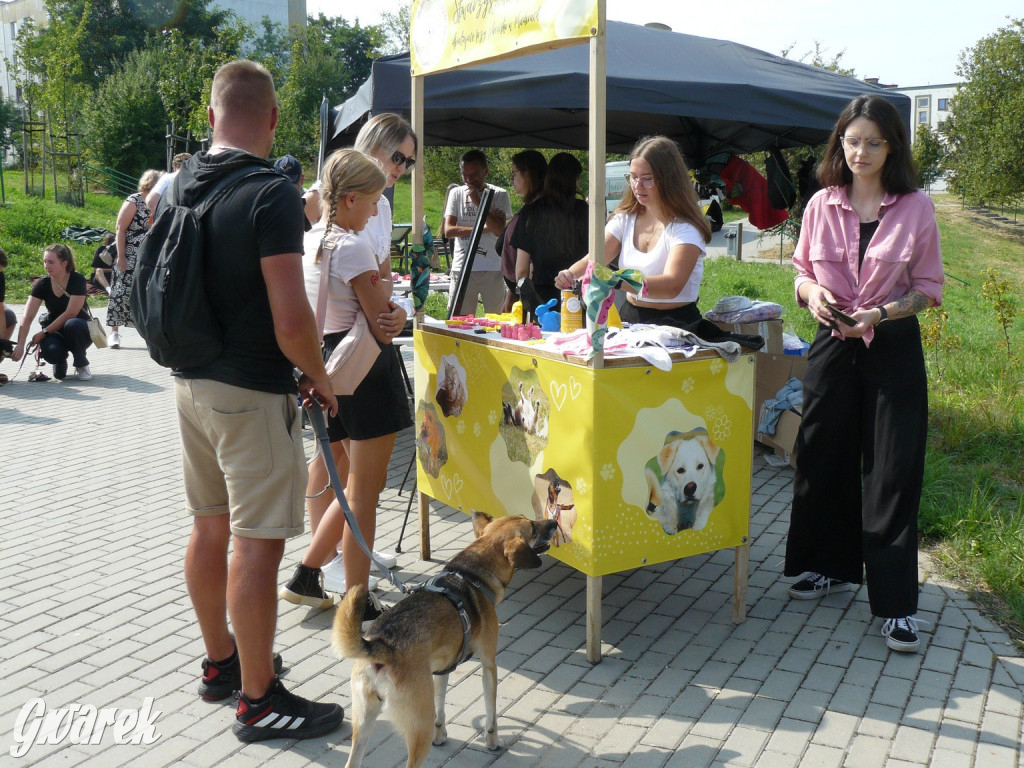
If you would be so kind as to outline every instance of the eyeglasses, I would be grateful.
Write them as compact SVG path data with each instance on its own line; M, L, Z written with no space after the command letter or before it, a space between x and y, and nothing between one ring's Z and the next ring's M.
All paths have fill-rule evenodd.
M624 178L631 187L639 186L646 189L650 189L654 187L655 183L653 176L636 176L630 173L624 175Z
M411 169L416 162L414 157L408 157L396 150L391 156L391 162L397 166L405 165L406 170Z
M869 154L877 154L882 151L887 140L879 138L862 139L857 137L853 137L841 136L840 140L847 150L856 151L863 145Z

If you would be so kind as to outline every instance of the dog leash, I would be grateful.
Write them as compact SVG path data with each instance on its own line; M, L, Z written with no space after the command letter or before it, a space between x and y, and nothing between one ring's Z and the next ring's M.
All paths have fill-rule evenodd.
M333 458L323 412L319 407L306 407L305 410L312 426L317 440L321 447L320 452L327 469L331 485L344 514L347 524L361 549L368 555L370 559L384 575L392 585L405 594L410 591L394 573L373 556L372 550L366 543L358 524L348 504Z

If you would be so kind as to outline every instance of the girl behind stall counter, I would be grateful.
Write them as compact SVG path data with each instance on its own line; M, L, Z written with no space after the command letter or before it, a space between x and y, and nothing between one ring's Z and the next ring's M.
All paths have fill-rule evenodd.
M641 138L631 152L627 187L619 204L605 228L605 246L602 263L607 264L618 258L620 269L639 269L645 276L646 285L641 295L624 285L629 294L621 314L624 321L658 323L670 319L683 324L695 322L701 319L697 303L703 271L703 259L712 231L700 208L689 177L689 171L675 142L663 136ZM585 273L588 256L558 273L554 284L561 289L567 289Z

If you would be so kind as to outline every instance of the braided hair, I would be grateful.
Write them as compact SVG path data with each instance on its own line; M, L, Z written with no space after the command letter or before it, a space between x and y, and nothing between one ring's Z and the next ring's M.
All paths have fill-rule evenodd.
M337 216L338 201L344 196L353 192L378 196L383 192L386 178L379 162L374 158L356 149L341 149L331 154L325 163L321 176L321 199L327 203L323 207L326 227L314 262L319 263L323 249Z

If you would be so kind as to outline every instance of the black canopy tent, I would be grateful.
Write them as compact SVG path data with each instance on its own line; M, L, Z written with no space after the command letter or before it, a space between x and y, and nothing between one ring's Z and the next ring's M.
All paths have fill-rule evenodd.
M762 150L773 144L781 148L819 144L826 140L838 114L847 102L860 93L877 93L894 103L906 119L910 113L910 98L877 86L734 43L619 22L607 22L606 132L608 152L627 152L639 136L661 134L677 140L691 165L700 168L708 157L721 152L740 154ZM424 145L541 147L583 149L588 147L588 46L579 45L435 73L424 78ZM410 116L410 61L408 53L377 59L370 77L350 100L331 109L328 150L350 145L367 117L386 111Z

